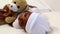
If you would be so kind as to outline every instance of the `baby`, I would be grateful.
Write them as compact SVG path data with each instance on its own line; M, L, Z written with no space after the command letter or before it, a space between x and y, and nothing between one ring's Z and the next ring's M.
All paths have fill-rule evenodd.
M13 24L13 27L17 28L21 28L25 30L27 30L25 31L29 34L47 34L47 32L50 32L50 25L48 21L44 16L40 15L40 13L37 13L33 12L35 13L27 11L26 12L22 12L17 18Z

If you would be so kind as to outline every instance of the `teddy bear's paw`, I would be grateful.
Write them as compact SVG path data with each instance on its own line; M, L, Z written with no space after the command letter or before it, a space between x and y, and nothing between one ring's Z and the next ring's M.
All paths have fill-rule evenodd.
M6 17L5 21L7 22L5 23L11 23L17 18L15 17Z

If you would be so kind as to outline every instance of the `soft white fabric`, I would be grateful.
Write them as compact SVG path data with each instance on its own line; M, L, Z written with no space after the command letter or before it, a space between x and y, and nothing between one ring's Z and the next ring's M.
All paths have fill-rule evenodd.
M38 13L32 13L29 18L27 22L26 29L27 33L32 34L46 34L46 32L50 32L50 25L47 19L43 16Z
M12 24L14 28L21 29L20 24L19 26L18 19L20 17L16 17L18 18L12 23L14 24Z
M37 7L35 8L29 8L28 12L29 11L35 13L33 12L37 13L40 13L40 11Z

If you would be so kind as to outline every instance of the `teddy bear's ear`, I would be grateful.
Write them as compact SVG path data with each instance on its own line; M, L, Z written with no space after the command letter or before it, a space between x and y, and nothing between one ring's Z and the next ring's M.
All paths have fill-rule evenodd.
M7 11L9 10L9 9L7 5L5 5L3 9ZM9 5L9 4L8 3L8 5Z

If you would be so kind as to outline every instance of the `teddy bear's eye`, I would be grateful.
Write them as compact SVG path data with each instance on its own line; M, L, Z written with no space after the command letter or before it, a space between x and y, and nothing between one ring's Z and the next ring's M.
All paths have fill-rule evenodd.
M13 3L16 4L16 2Z
M18 10L20 7L21 6L17 6Z

